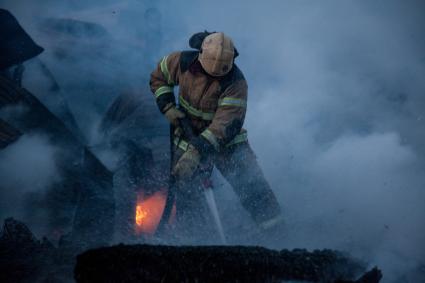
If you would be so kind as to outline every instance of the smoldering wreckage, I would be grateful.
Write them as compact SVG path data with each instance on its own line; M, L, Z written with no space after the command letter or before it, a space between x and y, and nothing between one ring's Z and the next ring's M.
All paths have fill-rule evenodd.
M210 209L196 209L197 222L208 223L207 227L191 222L192 231L185 233L179 230L179 216L195 208L179 203L179 190L174 190L175 180L170 180L169 162L153 158L153 150L169 153L174 140L169 143L168 128L149 93L123 93L111 104L100 125L101 142L95 146L89 146L61 92L61 88L47 65L36 57L43 51L23 29L11 12L1 9L0 14L0 51L0 151L7 150L26 136L41 134L59 149L55 157L61 180L51 185L41 205L47 212L45 237L39 241L23 222L10 218L5 219L0 236L0 282L7 282L161 282L280 282L284 281L335 282L379 282L382 276L377 267L366 273L367 264L336 251L273 250L251 245L231 246L231 236L223 232L211 190L205 200L201 194L197 202ZM41 97L26 90L21 81L24 73L23 62L34 59L42 75L48 79L54 102L47 105ZM44 30L71 33L76 29L99 35L107 32L100 26L92 23L65 19L48 19L43 26ZM170 86L171 78L162 77L161 73L172 77L176 70L169 70L160 63L152 88L157 97L165 98ZM116 152L120 158L114 170L108 169L96 155L103 150ZM191 47L199 47L210 33L200 33L191 39ZM241 97L233 98L221 103L235 103ZM165 102L162 108L176 107ZM229 243L225 245L210 245L225 242L227 237ZM192 115L197 116L196 109L190 108ZM279 232L274 231L273 237L279 239ZM171 55L171 61L183 55ZM183 54L193 56L197 51ZM261 231L253 236L261 238ZM201 190L212 189L209 185ZM155 150L151 145L155 139Z

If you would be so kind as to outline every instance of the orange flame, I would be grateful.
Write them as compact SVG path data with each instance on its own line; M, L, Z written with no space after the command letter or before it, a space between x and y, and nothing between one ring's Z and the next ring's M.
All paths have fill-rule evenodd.
M145 211L141 204L138 204L136 207L136 225L141 226L146 218L148 214L147 211Z
M161 190L156 192L151 195L147 196L142 192L138 193L135 215L135 230L136 234L153 235L155 232L161 219L165 206L167 195L165 190ZM175 215L175 209L173 209L172 215Z

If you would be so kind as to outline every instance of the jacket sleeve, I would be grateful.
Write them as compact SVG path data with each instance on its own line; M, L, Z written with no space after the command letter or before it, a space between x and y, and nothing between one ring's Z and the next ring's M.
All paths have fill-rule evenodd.
M225 90L220 98L217 110L211 123L207 129L200 134L205 139L218 151L221 145L224 145L230 142L241 131L245 118L247 103L247 89L248 89L246 81L243 79L232 84Z
M171 105L175 105L175 99L173 91L174 86L179 84L179 79L180 71L179 64L181 52L174 52L162 58L155 69L151 74L150 82L150 86L151 90L155 97L158 107L163 114L169 107L165 106Z

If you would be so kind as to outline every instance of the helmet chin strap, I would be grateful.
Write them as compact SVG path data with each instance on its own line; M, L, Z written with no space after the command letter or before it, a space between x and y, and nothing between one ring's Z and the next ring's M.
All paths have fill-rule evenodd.
M1 74L7 78L13 81L19 86L23 85L22 84L23 72L24 74L25 69L24 65L22 63L20 64L14 65L4 70L0 71Z

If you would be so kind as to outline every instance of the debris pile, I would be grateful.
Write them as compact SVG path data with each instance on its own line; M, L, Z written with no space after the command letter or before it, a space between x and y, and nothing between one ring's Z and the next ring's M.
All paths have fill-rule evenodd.
M33 234L26 225L11 218L5 220L0 236L0 282L48 282L42 280L49 280L49 282L65 282L69 281L70 276L74 262L73 256L62 256L59 250L56 248L45 238L40 241L36 239Z
M169 246L147 245L120 245L89 250L77 255L81 250L66 245L65 241L60 241L58 247L53 246L46 238L38 241L25 224L9 218L4 223L0 236L0 282L69 282L73 276L77 282L232 282L279 282L286 280L309 282L355 283L378 283L382 276L380 271L376 268L366 273L357 280L353 281L365 268L363 264L336 251L326 250L309 252L305 250L277 251L259 247L229 246Z
M4 148L19 140L20 135L29 135L42 133L49 141L60 149L55 159L62 180L46 190L52 204L47 207L50 217L51 230L67 230L68 226L72 226L72 240L86 243L90 246L107 243L111 240L113 232L114 210L113 182L112 174L86 146L67 128L63 122L48 109L31 93L8 80L0 77L0 85L8 91L0 91L0 102L1 118L0 129L1 143Z
M112 247L102 248L88 251L78 256L75 271L76 282L209 282L282 282L282 280L297 280L305 282L325 282L346 283L350 282L377 283L380 279L380 271L375 269L366 274L357 281L350 281L364 270L364 265L333 250L312 251L300 250L287 251L289 250L275 251L260 247L234 246L164 246L142 245L120 245Z

